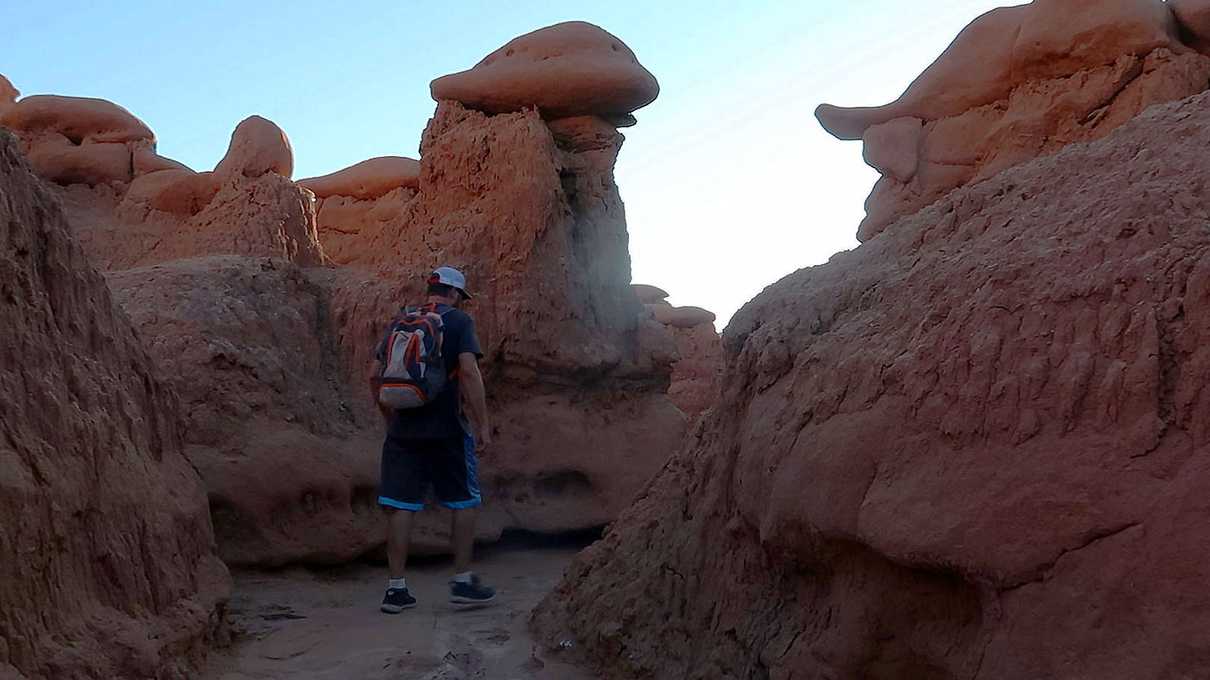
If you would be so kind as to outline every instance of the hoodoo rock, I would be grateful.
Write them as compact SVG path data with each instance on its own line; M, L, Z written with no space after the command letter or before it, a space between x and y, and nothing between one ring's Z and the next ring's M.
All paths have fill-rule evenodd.
M420 163L414 159L396 156L384 156L366 160L336 172L322 176L298 180L297 184L312 191L319 199L337 195L363 200L378 198L397 188L406 187L413 189L419 188Z
M673 363L671 379L668 392L669 399L689 417L696 417L714 404L717 398L723 363L721 339L714 325L716 317L712 312L693 306L673 307L664 299L668 294L658 287L641 284L631 285L641 300L658 300L646 303L646 307L652 318L670 334L677 353L677 360Z
M1172 13L1162 0L1038 0L1028 5L996 9L982 16L962 31L948 49L890 105L867 108L818 107L817 116L826 129L840 139L863 139L867 161L883 175L867 202L868 215L857 232L860 240L870 239L896 220L925 207L954 188L989 177L1009 167L1054 152L1071 143L1099 139L1150 106L1204 92L1210 79L1210 59L1184 45Z
M255 114L241 121L234 130L227 152L214 169L215 175L223 178L239 174L247 178L255 178L272 172L289 179L293 172L293 153L287 136L275 123Z
M594 105L593 114L547 122L534 108L490 115L444 99L424 132L418 174L406 159L379 159L299 184L289 181L289 145L275 125L254 116L236 129L229 152L213 173L197 173L154 155L154 147L131 146L144 168L127 184L70 184L55 188L83 244L106 271L116 298L134 321L154 360L183 401L185 450L206 483L221 556L232 564L340 563L380 549L384 539L376 490L383 423L365 388L372 348L399 306L422 300L426 274L442 263L463 268L477 296L469 305L481 339L496 440L479 473L485 500L478 537L491 542L510 529L552 533L597 528L613 520L680 444L687 418L667 397L674 352L670 335L647 315L629 285L631 277L624 209L612 172L623 138L604 116L627 109L614 87L607 104ZM413 544L420 551L446 550L447 516L427 512L420 518ZM569 47L567 67L583 58Z
M205 653L205 640L222 631L222 607L230 584L225 568L216 556L205 494L196 472L182 454L176 395L163 385L125 315L115 307L105 283L76 244L57 200L29 171L12 136L0 130L0 235L7 247L0 254L0 426L0 588L0 678L190 678Z
M219 164L220 172L197 173L182 164L156 154L155 138L149 128L123 108L106 100L41 95L24 98L0 114L0 124L16 132L23 150L38 176L63 187L62 199L77 236L94 263L104 269L123 269L183 258L216 254L235 254L286 258L306 265L326 262L319 243L311 197L287 178L292 169L292 153L284 134L276 125L255 115L237 126L227 154Z
M593 24L576 21L550 26L516 38L489 55L469 70L435 79L430 88L436 101L453 100L473 109L491 113L508 113L536 107L545 119L592 115L607 119L622 118L655 100L660 89L656 80L638 61L634 54L621 40Z
M1210 93L1148 110L1100 141L1073 145L953 192L860 247L778 281L741 310L724 333L727 378L719 407L603 539L581 555L534 616L534 626L552 647L568 647L602 666L602 677L1023 678L1193 678L1204 674L1210 647L1210 535L1205 520L1210 495L1210 239L1204 184L1210 169Z

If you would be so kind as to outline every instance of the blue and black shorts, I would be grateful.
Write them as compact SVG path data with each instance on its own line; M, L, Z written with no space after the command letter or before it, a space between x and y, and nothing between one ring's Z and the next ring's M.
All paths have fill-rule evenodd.
M388 508L416 511L423 510L426 491L431 486L438 501L446 507L453 509L472 508L481 504L474 439L466 434L454 437L437 439L403 439L388 434L384 442L382 454L379 504Z

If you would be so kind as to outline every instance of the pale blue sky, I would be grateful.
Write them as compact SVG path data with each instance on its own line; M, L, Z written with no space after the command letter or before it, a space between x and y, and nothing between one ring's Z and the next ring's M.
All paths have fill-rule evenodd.
M128 108L157 131L160 152L198 169L210 169L222 155L236 122L255 112L277 122L290 136L296 155L295 177L323 174L376 155L416 155L420 134L434 107L427 85L434 77L464 69L516 35L560 21L582 18L602 26L625 41L661 82L661 98L638 113L639 125L629 129L616 174L627 206L635 281L658 284L671 292L673 303L701 305L720 313L720 325L760 289L800 267L823 262L834 252L852 247L864 200L877 176L861 162L860 144L838 142L824 133L811 115L816 104L867 105L889 102L977 15L1005 2L986 0L893 0L709 2L610 1L349 2L342 6L317 2L25 2L2 0L5 23L0 69L23 94L52 93L108 98Z

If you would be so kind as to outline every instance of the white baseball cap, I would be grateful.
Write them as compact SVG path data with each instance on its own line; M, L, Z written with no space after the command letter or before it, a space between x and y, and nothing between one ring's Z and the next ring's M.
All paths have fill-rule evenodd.
M434 270L431 274L428 280L429 284L439 283L453 287L461 294L464 299L471 299L472 296L466 291L466 280L464 275L458 270L452 267L446 266L441 266Z

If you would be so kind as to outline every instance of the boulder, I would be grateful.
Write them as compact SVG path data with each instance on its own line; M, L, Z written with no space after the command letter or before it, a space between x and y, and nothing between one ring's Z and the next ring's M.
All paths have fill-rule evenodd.
M0 676L7 678L195 678L209 641L224 633L222 609L229 589L227 570L216 556L205 495L196 472L182 454L177 397L161 380L125 315L115 307L105 283L74 242L58 200L29 171L12 136L0 130L0 238L8 245L0 255L0 324L4 329L0 343L0 442L0 599Z
M1205 0L1168 0L1168 5L1180 25L1189 37L1192 45L1204 54L1210 46L1210 3Z
M430 88L436 101L453 100L473 109L493 113L515 112L527 108L537 108L543 117L550 119L587 115L622 117L654 101L659 90L657 81L638 61L633 52L615 36L592 24L576 21L553 25L516 38L489 55L469 70L435 79Z
M52 95L31 95L23 98L0 112L0 126L6 127L25 138L46 133L56 133L69 139L74 145L88 142L105 143L120 143L144 140L154 141L154 134L146 125L127 110L111 102L101 99Z
M363 200L375 199L401 187L416 189L419 184L420 165L418 161L406 157L390 156L383 156L360 162L342 170L323 176L298 180L297 184L311 191L319 198L325 198L337 195Z
M1198 677L1210 655L1210 532L1203 521L1210 496L1210 394L1203 387L1210 364L1210 232L1202 184L1210 165L1210 93L1145 111L1101 141L1075 145L956 190L862 246L780 280L739 311L724 333L727 379L720 405L602 540L581 554L532 620L544 643L598 664L604 677L1058 678Z
M1114 0L1110 2L1038 0L1028 5L998 9L977 18L898 100L883 107L844 109L823 104L816 113L826 130L843 139L863 139L865 160L883 174L867 202L867 216L857 232L860 240L872 238L897 219L916 212L959 186L986 178L1016 164L1054 152L1071 143L1099 139L1153 104L1176 100L1205 90L1210 77L1210 60L1182 44L1168 8L1158 0Z
M114 183L128 183L131 179L131 151L128 145L121 143L93 143L74 145L65 136L56 133L39 138L27 151L29 161L35 172L45 180L61 185L78 184L92 185Z
M716 318L715 314L699 307L689 306L675 307L663 304L649 304L645 306L656 320L664 324L677 328L687 329L704 324L712 324Z
M196 173L187 169L165 169L141 175L135 178L123 200L127 205L142 205L155 210L187 217L198 214L206 207L219 191L221 185L213 173Z
M349 264L355 262L364 255L364 238L384 229L389 222L396 220L407 208L408 203L416 197L418 191L405 187L399 187L374 199L359 199L342 195L333 195L317 200L316 219L318 234L326 257L336 264Z
M256 178L270 172L289 178L293 171L293 153L287 136L276 124L260 116L253 115L240 122L234 130L227 152L214 169L217 177L224 178L240 175L249 178Z
M664 303L669 293L658 287L646 284L631 284L631 288L642 304L659 304Z

